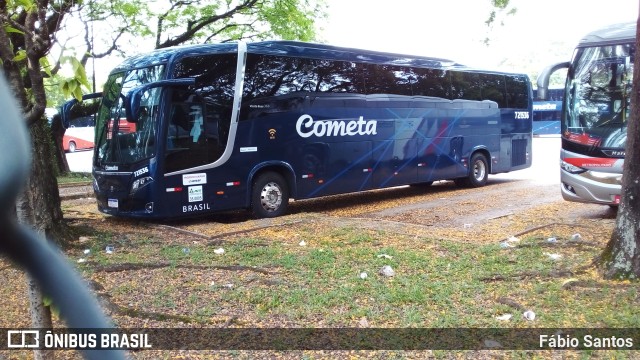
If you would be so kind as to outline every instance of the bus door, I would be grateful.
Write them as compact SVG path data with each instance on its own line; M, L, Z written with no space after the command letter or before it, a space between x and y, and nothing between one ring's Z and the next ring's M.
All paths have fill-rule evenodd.
M189 96L188 92L174 89L167 120L166 137L164 153L164 173L170 175L165 177L165 187L167 204L176 208L182 213L189 213L209 210L221 207L214 203L213 177L206 170L196 170L187 173L183 171L212 163L220 157L224 151L228 136L230 116L228 109L213 102L196 96ZM175 172L180 174L171 175Z

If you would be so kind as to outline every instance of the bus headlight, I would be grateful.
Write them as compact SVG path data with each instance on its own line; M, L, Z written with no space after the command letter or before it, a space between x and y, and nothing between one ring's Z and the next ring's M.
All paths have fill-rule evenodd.
M139 190L153 182L153 178L151 177L144 177L138 179L134 181L131 187L130 194L133 194Z
M585 169L575 166L562 160L560 162L560 167L564 170L570 173L575 174L581 173L586 171Z

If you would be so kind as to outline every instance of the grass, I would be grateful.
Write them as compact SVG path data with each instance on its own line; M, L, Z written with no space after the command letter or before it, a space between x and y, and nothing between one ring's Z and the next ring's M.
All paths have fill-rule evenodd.
M148 306L169 305L185 315L211 314L208 309L191 309L191 305L215 302L221 307L255 309L257 316L266 319L270 317L283 318L290 322L304 324L305 319L322 318L322 326L351 327L364 317L374 327L634 327L640 326L640 318L636 313L638 292L635 286L628 283L613 283L601 280L592 270L580 270L599 252L597 248L572 246L566 241L550 246L544 240L535 238L523 239L516 247L504 249L497 244L478 245L402 236L350 227L309 228L299 236L312 240L305 246L259 237L240 237L227 242L223 256L214 252L218 247L205 244L171 244L160 246L146 235L118 242L113 234L107 233L95 237L96 261L103 265L123 263L171 263L172 271L155 273L161 280L156 291L157 299ZM180 309L176 298L182 296L166 289L175 286L175 272L188 265L206 267L243 266L266 270L270 274L223 274L226 280L216 281L215 292L206 283L196 281L187 294L185 308ZM378 273L383 265L390 265L397 274L392 277L385 277ZM522 318L522 309L532 309L538 317L532 322ZM116 253L108 255L101 250L107 242L116 243ZM522 306L520 310L502 303L497 298L507 298ZM568 279L580 280L583 286L569 288L565 286ZM499 321L496 317L510 312L513 316L509 322ZM563 255L559 260L551 260L550 253ZM575 274L561 277L553 275L562 272ZM366 280L359 277L362 272L367 272ZM235 285L226 288L227 280Z
M217 241L195 238L156 228L149 224L108 218L91 223L79 222L90 240L67 250L67 254L85 276L100 284L110 301L129 311L111 314L115 323L125 328L202 326L354 328L359 327L388 328L640 328L640 316L637 311L639 292L635 283L604 281L590 264L604 244L571 242L568 236L558 236L558 243L548 243L545 237L535 233L506 249L496 242L455 241L400 233L394 229L377 230L342 224L331 218L321 219L314 217L314 221L302 221L282 228L274 227L234 234ZM141 268L108 272L105 268L125 264L143 264ZM385 277L378 272L385 264L395 269L395 277ZM509 352L509 358L531 358L532 352ZM86 263L75 263L86 247L91 250ZM616 358L633 358L634 352L606 353ZM401 352L390 352L377 358L406 358ZM534 322L523 318L524 309L535 311ZM153 313L169 315L161 321L143 317ZM434 351L429 354L437 358L451 358L447 352ZM107 245L114 245L115 252L107 255L104 250ZM235 227L256 228L255 224L237 223ZM576 358L593 356L593 352L580 352ZM507 321L497 319L506 313L513 316ZM87 224L93 224L93 231L88 235ZM149 264L166 264L159 267L144 267ZM561 255L554 261L549 254ZM546 357L536 352L533 357Z
M71 172L66 174L58 176L57 179L58 184L66 184L90 182L93 178L91 174L92 173Z

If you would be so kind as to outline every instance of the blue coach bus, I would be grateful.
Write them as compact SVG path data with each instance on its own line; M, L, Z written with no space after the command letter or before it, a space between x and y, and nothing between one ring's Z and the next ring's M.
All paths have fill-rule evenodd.
M533 89L533 134L541 136L554 135L560 135L560 123L562 107L562 102L564 93L564 89L547 89L547 98L544 100L538 99L537 90Z
M223 210L248 208L258 217L275 217L285 213L290 199L301 199L411 184L429 184L437 180L453 180L460 186L478 187L485 185L488 175L526 168L531 165L532 127L532 89L527 75L473 70L448 60L376 52L290 41L269 41L265 42L197 45L164 49L128 59L112 71L105 86L97 117L93 170L95 193L100 211L117 216L151 218L168 218L200 215ZM126 123L135 123L124 131L120 128Z

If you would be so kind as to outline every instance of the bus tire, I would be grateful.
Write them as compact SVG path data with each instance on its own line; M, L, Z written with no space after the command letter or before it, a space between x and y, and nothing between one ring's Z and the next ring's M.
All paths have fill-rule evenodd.
M288 207L289 195L289 190L286 180L280 174L273 172L268 172L258 176L253 182L251 204L251 208L253 213L256 218L271 218L280 216L286 213Z
M471 157L470 164L469 174L467 178L467 186L472 187L480 187L485 186L487 182L489 169L488 165L488 161L486 157L481 153L476 153Z
M70 141L68 145L68 150L70 153L74 153L76 150L76 145L74 141Z

